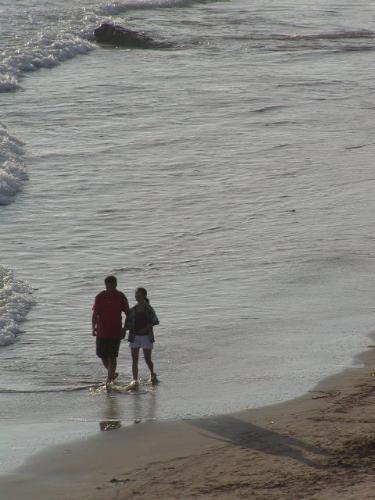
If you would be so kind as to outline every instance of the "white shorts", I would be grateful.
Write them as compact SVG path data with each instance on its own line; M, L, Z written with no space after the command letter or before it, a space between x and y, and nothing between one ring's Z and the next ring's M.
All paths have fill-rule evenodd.
M134 340L134 342L129 342L129 347L132 348L152 349L153 349L153 342L151 342L148 335L141 336L139 335L135 335Z

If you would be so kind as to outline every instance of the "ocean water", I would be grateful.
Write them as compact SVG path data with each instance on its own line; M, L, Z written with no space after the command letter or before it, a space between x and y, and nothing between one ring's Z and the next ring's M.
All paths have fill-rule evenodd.
M0 0L1 57L0 66L0 399L1 438L0 471L7 470L44 445L98 431L100 422L114 420L130 425L134 420L184 418L232 411L279 402L302 394L324 377L352 364L354 355L367 346L367 334L373 329L374 279L374 155L375 71L372 63L375 47L374 8L371 2L328 1L234 0L230 2L156 1L103 2L92 0L77 2ZM162 383L154 390L143 388L138 394L92 394L88 388L106 377L95 354L90 322L92 301L109 272L117 275L120 287L133 303L133 288L145 285L162 324L157 328L154 360ZM92 39L93 28L106 19L144 31L172 46L162 50L129 50L98 47ZM120 382L130 380L130 356L124 342L119 359Z

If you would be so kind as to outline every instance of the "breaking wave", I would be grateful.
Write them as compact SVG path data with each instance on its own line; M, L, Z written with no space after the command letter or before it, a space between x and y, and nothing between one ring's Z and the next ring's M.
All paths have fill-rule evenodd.
M17 335L20 331L20 325L25 319L27 314L34 303L32 295L32 288L26 283L14 278L13 272L0 266L0 346L10 345L14 343Z
M105 15L115 15L129 10L146 9L162 8L183 7L187 7L194 4L202 3L208 3L215 0L130 0L123 2L113 2L109 3L102 8L100 12Z
M19 140L9 134L5 126L0 123L0 205L6 205L12 202L17 192L21 189L23 184L28 178L25 166L22 160L23 148L23 143Z
M0 65L0 92L5 92L15 90L20 87L20 81L25 73L37 70L41 68L49 68L54 67L67 60L71 59L80 54L86 54L95 48L94 44L78 35L62 33L43 33L20 48L15 50L7 55L2 61Z

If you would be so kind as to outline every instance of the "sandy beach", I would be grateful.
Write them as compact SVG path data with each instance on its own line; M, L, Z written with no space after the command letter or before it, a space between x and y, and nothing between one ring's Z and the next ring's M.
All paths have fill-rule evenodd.
M302 397L283 404L234 414L175 422L150 422L140 423L129 428L103 432L96 437L48 449L34 457L11 475L3 476L0 482L0 500L96 500L206 498L296 499L301 498L328 499L375 499L375 371L375 347L370 340L368 351L359 357L364 367L349 369L324 381L315 389Z

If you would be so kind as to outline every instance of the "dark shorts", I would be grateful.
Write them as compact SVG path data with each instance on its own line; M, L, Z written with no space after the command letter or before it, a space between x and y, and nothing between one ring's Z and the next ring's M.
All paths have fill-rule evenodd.
M121 339L106 339L96 337L96 353L98 357L102 358L114 358L118 356Z

